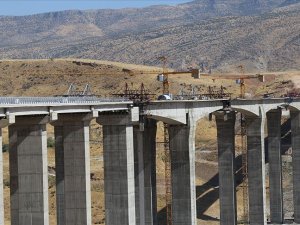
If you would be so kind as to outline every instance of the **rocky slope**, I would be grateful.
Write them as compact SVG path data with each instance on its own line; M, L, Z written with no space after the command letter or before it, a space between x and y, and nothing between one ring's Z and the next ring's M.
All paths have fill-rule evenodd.
M299 58L300 8L299 0L212 0L196 0L191 2L174 6L155 6L139 9L72 11L55 12L21 17L0 17L0 58L48 58L74 56L76 57L104 59L142 64L158 65L157 56L164 54L169 57L170 64L178 68L183 64L198 63L203 60L210 61L214 68L230 69L241 63L247 64L250 70L283 70L287 68L300 68Z

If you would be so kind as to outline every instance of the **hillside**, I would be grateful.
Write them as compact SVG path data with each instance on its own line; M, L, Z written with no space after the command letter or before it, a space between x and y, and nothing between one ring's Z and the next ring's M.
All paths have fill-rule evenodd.
M155 6L137 9L73 11L53 12L29 16L11 17L5 16L0 18L0 58L44 58L73 57L90 58L119 61L137 64L158 65L157 57L163 54L168 56L170 64L173 68L178 68L185 64L197 63L208 60L215 69L229 70L241 63L248 65L249 70L274 70L299 69L300 65L299 59L300 7L299 0L226 0L196 0L191 2L174 6Z

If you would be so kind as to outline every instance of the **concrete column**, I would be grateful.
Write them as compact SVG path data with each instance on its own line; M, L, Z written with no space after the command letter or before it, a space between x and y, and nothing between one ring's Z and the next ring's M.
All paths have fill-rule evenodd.
M91 199L90 176L90 163L89 140L89 126L90 120L87 115L77 114L64 115L60 115L57 122L53 123L55 132L55 151L56 173L56 187L57 209L57 225L91 225Z
M0 225L4 225L4 202L3 185L3 161L2 144L2 128L0 128Z
M9 156L10 178L11 208L11 225L49 225L48 196L48 178L47 155L47 143L46 124L47 120L43 117L37 116L24 116L20 117L16 117L16 123L9 126Z
M300 112L298 111L290 111L291 121L291 125L292 145L292 155L293 175L293 186L294 216L294 222L298 224L300 224Z
M173 225L197 225L196 214L196 203L195 170L195 128L194 123L192 126L182 125L170 125L169 128L171 158L172 196L172 213Z
M283 200L282 177L282 171L281 148L281 109L271 111L267 113L268 137L268 148L269 170L270 196L270 219L272 223L282 224L284 219L283 214Z
M124 115L103 115L98 118L97 122L103 125L104 174L105 196L105 225L136 225L135 204L134 163L133 127L127 115Z
M137 126L134 127L134 139L135 161L135 191L136 199L135 197L136 207L136 223L140 225L157 225L157 212L156 189L156 121L147 119L145 121L144 131L140 131L139 127Z
M224 112L214 114L216 115L217 132L218 148L219 177L219 188L220 210L220 225L236 225L237 223L236 193L235 170L235 120L235 112L230 112L225 115Z
M247 141L248 163L248 171L249 205L249 220L251 225L263 225L267 224L266 211L266 201L265 178L265 161L264 138L264 118L254 116L252 117L246 117Z

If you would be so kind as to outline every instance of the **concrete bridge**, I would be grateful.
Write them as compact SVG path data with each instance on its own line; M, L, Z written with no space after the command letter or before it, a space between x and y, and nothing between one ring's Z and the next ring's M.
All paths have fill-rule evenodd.
M57 225L91 225L90 159L89 154L89 123L94 117L103 129L105 204L105 225L157 225L155 160L156 150L156 122L161 121L169 124L169 133L172 167L172 212L174 225L196 225L195 156L195 138L196 122L200 119L213 114L216 118L219 159L220 225L237 225L236 205L234 124L236 111L245 114L247 138L249 191L249 218L252 225L267 225L266 210L265 173L265 155L264 140L266 123L268 128L268 146L270 173L270 200L271 224L284 224L283 211L280 136L281 115L283 110L289 110L292 123L292 132L294 196L294 222L300 225L300 99L223 100L201 101L158 101L152 102L141 110L128 101L118 100L112 102L105 99L83 97L77 98L68 97L52 98L9 98L1 97L0 102L1 128L8 126L9 132L9 148L11 204L11 225L49 225L47 155L47 143L46 124L50 123L54 126L55 136ZM0 225L4 224L2 154L0 154Z

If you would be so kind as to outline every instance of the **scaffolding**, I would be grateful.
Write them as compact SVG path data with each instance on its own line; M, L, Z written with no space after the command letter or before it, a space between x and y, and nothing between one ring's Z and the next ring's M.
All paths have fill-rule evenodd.
M249 224L249 206L248 187L248 167L247 148L247 144L246 129L245 118L243 114L241 112L240 117L240 129L241 127L240 134L241 147L242 159L242 174L243 178L242 182L243 200L243 207L242 224Z

